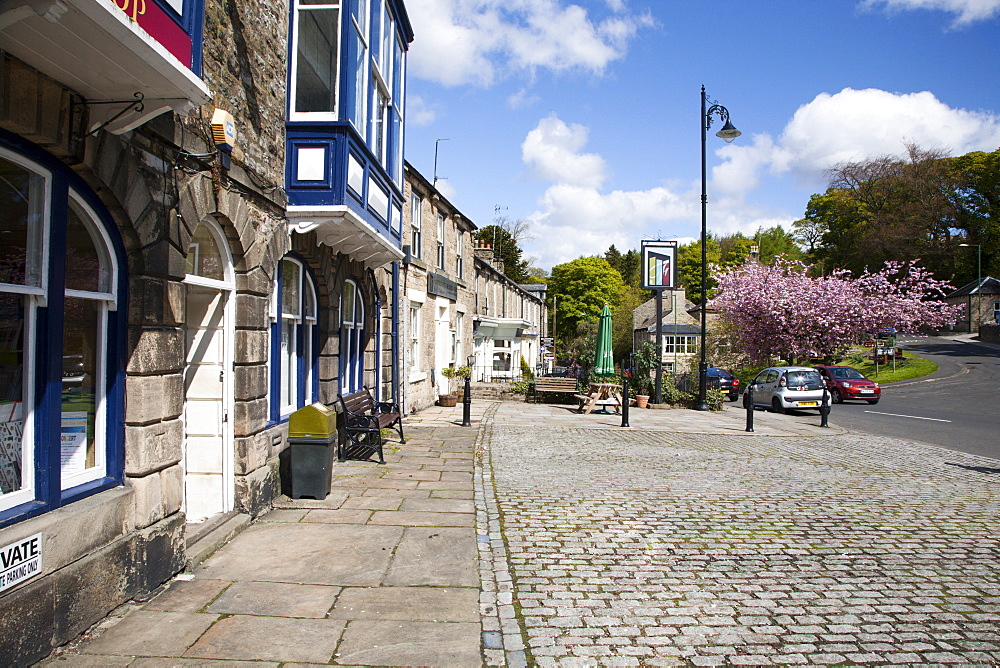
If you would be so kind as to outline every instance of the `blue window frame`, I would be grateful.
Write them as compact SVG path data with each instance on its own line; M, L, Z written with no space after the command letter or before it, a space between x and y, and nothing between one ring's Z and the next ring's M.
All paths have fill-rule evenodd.
M319 338L317 294L313 277L306 264L295 256L286 256L279 263L271 302L270 389L271 404L270 409L272 422L286 419L291 412L318 400L318 358Z
M354 392L360 390L364 385L365 308L363 294L355 281L349 280L344 283L341 302L340 354L341 392Z
M127 304L124 250L118 232L102 203L80 179L55 158L12 135L0 132L0 526L36 515L123 483L125 310Z

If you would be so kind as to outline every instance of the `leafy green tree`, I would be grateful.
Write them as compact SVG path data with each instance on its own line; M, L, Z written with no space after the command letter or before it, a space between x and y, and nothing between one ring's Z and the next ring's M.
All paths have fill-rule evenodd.
M620 300L617 305L612 307L613 343L613 355L615 360L619 362L632 351L634 339L633 320L633 311L649 299L648 292L638 287L630 285L625 285Z
M607 263L606 259L595 257L581 258L553 267L549 282L549 294L557 297L556 303L558 336L569 339L575 335L579 323L589 321L596 322L604 305L608 304L613 310L619 303L625 286L620 274Z
M503 273L515 283L529 283L530 279L528 271L529 263L521 258L523 253L517 231L519 220L515 223L503 218L498 218L495 224L487 226L477 231L474 235L476 240L490 244L496 256L503 261Z
M678 248L678 282L685 288L687 299L696 304L700 304L702 300L701 285L701 240L683 245ZM722 258L721 246L718 241L709 235L706 251L709 267L714 264L719 265ZM706 284L710 294L717 284L709 268Z
M960 185L953 193L958 228L965 232L963 243L978 244L981 248L983 275L1000 276L1000 148L990 153L974 152L952 159L951 170ZM958 248L956 260L956 282L961 285L976 279L977 266L976 248Z

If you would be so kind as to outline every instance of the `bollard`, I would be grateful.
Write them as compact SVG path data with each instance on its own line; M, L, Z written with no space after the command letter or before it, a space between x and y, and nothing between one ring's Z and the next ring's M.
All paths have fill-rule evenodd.
M754 428L753 424L754 420L753 387L752 381L747 388L746 394L747 406L746 425L745 432L754 432Z
M622 408L622 420L621 427L629 427L629 407L630 401L629 397L628 376L623 374L622 402L621 400Z
M822 402L820 409L821 420L820 427L828 427L828 418L830 411L830 394L828 389L824 386Z
M465 377L463 404L463 421L461 426L466 427L472 426L470 413L471 409L471 385L470 374Z

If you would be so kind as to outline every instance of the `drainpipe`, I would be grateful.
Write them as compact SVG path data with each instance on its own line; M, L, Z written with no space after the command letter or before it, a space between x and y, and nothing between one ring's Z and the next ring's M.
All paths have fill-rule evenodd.
M391 368L392 382L392 402L402 405L400 378L400 366L404 360L399 345L400 305L399 284L399 262L392 262L392 288L393 292L392 303L392 328L391 335L393 363Z

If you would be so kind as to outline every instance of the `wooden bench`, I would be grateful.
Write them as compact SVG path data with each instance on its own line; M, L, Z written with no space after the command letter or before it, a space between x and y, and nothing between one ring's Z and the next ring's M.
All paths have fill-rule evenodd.
M399 434L401 443L405 443L402 429L401 414L398 404L390 402L376 402L366 387L359 391L348 395L338 395L337 399L341 407L345 438L338 444L338 461L345 461L349 454L366 453L368 458L374 452L378 454L380 464L384 464L382 428L394 428Z
M576 378L556 377L536 377L534 384L534 393L536 404L538 400L539 393L555 393L576 395L578 391Z

